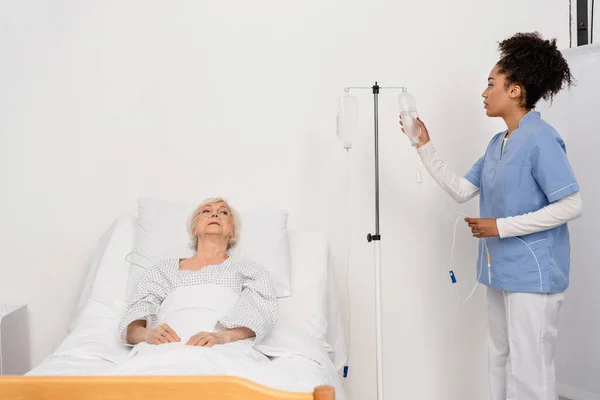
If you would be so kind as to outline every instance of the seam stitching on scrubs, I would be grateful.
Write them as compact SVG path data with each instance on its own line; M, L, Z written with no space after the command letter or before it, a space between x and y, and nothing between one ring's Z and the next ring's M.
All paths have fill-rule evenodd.
M542 239L541 239L534 241L530 243L527 244L530 245L544 241L548 240L546 239L548 238L544 238Z
M544 354L543 338L544 324L546 317L546 308L547 296L542 295L542 312L541 316L542 318L540 326L540 352L542 364L542 376L543 386L544 398L547 398L547 383L546 366Z
M469 175L473 177L478 183L478 184L474 186L480 186L480 179L472 173L470 172L468 172L467 175Z
M505 307L506 311L505 317L506 319L507 333L509 348L509 356L511 359L510 366L510 370L511 378L510 380L512 384L514 393L517 400L519 397L517 393L516 380L514 374L514 370L513 370L515 362L511 349L511 334L511 321L512 321L510 317L511 313L511 306L510 301L511 297L509 293L503 292L503 295L506 299L506 303Z
M523 243L523 244L527 246L533 256L537 266L539 274L540 284L540 292L543 292L543 283L541 271L541 268L538 261L537 257L534 252L529 245L525 241L518 237L515 238L519 240Z
M488 332L486 340L486 349L488 364L488 371L491 371L492 363L490 354L491 338L491 332L490 319L489 310L486 313L486 323ZM488 372L488 381L490 392L490 398L493 398L493 394L491 374ZM486 288L485 297L486 295L486 302L489 306L490 302L490 288Z
M573 183L568 185L549 194L548 197L549 197L555 194L572 186L576 185L576 182Z

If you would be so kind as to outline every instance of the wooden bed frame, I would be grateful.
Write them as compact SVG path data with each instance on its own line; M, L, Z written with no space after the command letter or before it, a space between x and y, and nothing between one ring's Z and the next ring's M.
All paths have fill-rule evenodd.
M228 376L98 376L69 377L65 376L0 376L0 399L13 400L32 400L36 399L55 400L193 400L335 400L335 389L330 386L317 386L312 393L298 393L275 390L241 378Z

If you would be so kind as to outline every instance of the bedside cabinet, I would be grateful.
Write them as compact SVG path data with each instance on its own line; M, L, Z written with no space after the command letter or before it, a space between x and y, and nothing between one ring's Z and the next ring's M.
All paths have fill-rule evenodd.
M30 370L30 359L29 332L27 308L25 305L14 306L12 305L0 305L0 375L22 375Z

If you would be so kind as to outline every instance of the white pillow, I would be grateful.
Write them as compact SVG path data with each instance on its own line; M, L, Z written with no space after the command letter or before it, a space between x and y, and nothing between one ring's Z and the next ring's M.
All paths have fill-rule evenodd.
M78 304L68 329L69 333L77 326L82 314L90 301L102 304L114 310L118 311L125 308L126 290L126 281L130 273L130 263L123 259L133 248L137 217L127 214L116 219L111 226L103 235L94 252L79 300Z
M317 233L291 231L290 236L292 268L292 296L284 299L279 300L279 317L296 328L304 331L313 337L320 340L325 348L330 352L331 346L327 340L328 323L327 318L328 292L328 279L327 272L328 244L324 235Z
M270 331L263 340L253 345L255 350L272 357L290 357L299 356L307 358L317 362L322 365L332 364L328 356L322 342L311 336L305 332L294 327L282 319L278 319Z
M118 218L105 232L97 245L87 266L88 271L79 298L79 300L68 328L69 333L75 328L88 302L91 292L93 288L95 279L105 254L109 246L111 238L119 228L124 229L120 226ZM133 234L135 227L134 223L131 223L131 233L129 241L131 242L131 246L133 246Z
M138 221L133 252L128 258L136 267L131 268L127 289L129 297L143 271L162 259L174 257L191 257L193 253L189 246L190 241L187 230L189 218L197 205L182 204L151 198L139 198L138 203ZM238 244L229 251L231 256L253 260L265 267L269 273L277 297L286 297L291 295L290 280L291 271L290 250L287 226L288 212L278 209L259 209L251 211L240 211L241 225Z
M338 295L337 283L328 240L325 234L320 232L310 232L290 230L289 235L291 253L292 275L292 296L279 300L279 319L319 340L330 356L336 369L341 369L345 364L347 358L346 351L346 345L341 310Z

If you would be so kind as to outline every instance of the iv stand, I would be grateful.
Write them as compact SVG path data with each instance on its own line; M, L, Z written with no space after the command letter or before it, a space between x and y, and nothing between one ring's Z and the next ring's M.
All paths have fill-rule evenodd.
M381 237L379 227L380 214L379 211L379 118L378 114L380 89L401 89L407 91L405 87L380 87L377 82L371 87L346 87L344 91L348 92L352 89L371 89L374 97L374 136L375 158L375 233L367 235L367 242L374 242L375 276L376 308L376 343L377 365L377 400L383 400L383 365L382 330L382 309L381 266Z

